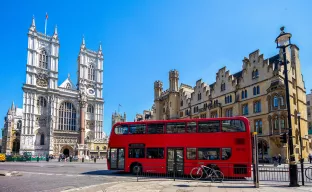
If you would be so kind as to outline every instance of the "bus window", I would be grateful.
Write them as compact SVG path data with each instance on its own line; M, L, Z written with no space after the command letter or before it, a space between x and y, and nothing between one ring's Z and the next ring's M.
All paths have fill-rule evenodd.
M239 120L226 120L222 121L222 132L245 132L246 130L245 126L243 121Z
M231 148L222 148L222 160L228 160L231 156Z
M167 133L185 133L185 123L167 123Z
M164 148L147 148L147 158L152 159L163 159L164 157Z
M128 157L131 158L144 158L145 156L145 152L144 154L145 149L145 145L143 144L129 144L129 150L128 150L129 152Z
M187 148L187 159L193 160L196 159L196 148Z
M198 159L201 160L220 160L220 149L218 148L198 148Z
M129 125L130 130L129 131L130 134L144 134L145 132L146 127L145 124L135 124L133 125Z
M163 134L164 132L164 124L147 124L147 130L148 134Z
M198 132L204 133L205 132L219 132L219 129L220 125L219 121L207 121L205 122L198 122Z
M196 122L188 122L187 125L187 132L190 133L195 133L196 131Z
M122 125L120 126L121 125L115 127L115 134L128 134L128 129L127 125Z

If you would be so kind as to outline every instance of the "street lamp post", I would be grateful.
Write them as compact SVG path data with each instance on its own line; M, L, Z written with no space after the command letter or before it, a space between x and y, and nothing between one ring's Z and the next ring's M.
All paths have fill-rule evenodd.
M289 139L288 146L290 158L289 164L289 168L290 182L289 186L292 187L298 187L298 178L297 171L298 173L297 166L295 160L292 134L291 113L290 108L290 104L288 80L287 62L286 55L286 48L291 45L291 41L290 40L292 35L289 33L285 33L284 31L284 27L280 27L281 32L280 35L277 37L275 41L277 45L277 48L281 48L283 52L283 56L284 74L284 80L286 95L286 100L288 117L288 121L289 131L288 135Z
M303 171L304 173L304 168L303 161L304 159L303 158L302 143L301 131L300 122L301 116L300 111L298 114L297 112L298 122L299 131L300 141L300 151L301 151L300 155L301 153L300 157L301 171L302 181L302 185L304 185L304 175Z

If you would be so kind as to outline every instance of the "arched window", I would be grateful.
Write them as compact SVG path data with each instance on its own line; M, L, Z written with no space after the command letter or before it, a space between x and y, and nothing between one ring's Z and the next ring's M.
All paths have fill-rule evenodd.
M260 88L258 84L257 89L257 94L260 94Z
M47 69L48 67L48 56L45 50L42 50L39 55L39 67L42 68Z
M99 151L100 147L98 146L97 145L96 150Z
M41 96L39 96L37 100L37 106L40 107L44 107L45 108L47 104L47 102L45 98Z
M281 116L280 121L280 125L281 129L285 129L286 128L285 121L285 117L283 116Z
M88 103L87 112L90 113L94 113L94 109L93 105L89 104Z
M242 99L244 99L244 91L242 91L241 94Z
M252 79L254 79L258 77L259 76L258 69L254 69L252 72Z
M280 99L280 105L283 106L284 106L284 99L282 95L279 99Z
M74 104L67 102L65 102L61 104L59 108L59 124L58 129L61 130L72 131L76 130L76 110L73 105Z
M256 95L257 94L257 90L256 87L253 87L253 95Z
M22 121L20 120L18 120L17 125L17 129L21 129L22 127Z
M274 124L274 129L277 130L279 129L279 125L278 116L275 116L274 118L274 122L273 126Z
M245 95L245 99L246 98L248 97L247 92L247 90L244 91Z
M44 145L44 134L42 133L40 137L40 145Z
M88 79L94 81L95 79L95 73L94 68L92 64L90 64L88 68Z
M274 96L273 102L273 106L276 107L278 107L278 97L276 96Z

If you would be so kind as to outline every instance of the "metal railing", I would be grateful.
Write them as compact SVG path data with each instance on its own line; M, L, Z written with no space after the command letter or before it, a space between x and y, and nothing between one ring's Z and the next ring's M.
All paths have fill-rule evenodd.
M187 165L171 164L170 166L166 165L156 164L158 163L153 164L144 164L137 167L137 172L133 174L137 181L150 180L169 180L193 180L190 174L191 170L195 167L200 166L196 164L192 165L188 164ZM253 165L247 166L246 167L246 163L237 163L233 164L229 163L225 163L221 164L217 164L215 169L221 171L224 175L223 183L224 182L240 183L246 185L254 185L255 179ZM285 183L289 182L289 169L287 164L275 166L270 164L263 166L258 166L258 176L260 184L268 182L278 184ZM312 186L312 166L306 164L304 168L304 177L305 185ZM302 178L301 173L301 169L298 169L298 184L301 184ZM199 181L208 181L213 182L211 178L203 176Z

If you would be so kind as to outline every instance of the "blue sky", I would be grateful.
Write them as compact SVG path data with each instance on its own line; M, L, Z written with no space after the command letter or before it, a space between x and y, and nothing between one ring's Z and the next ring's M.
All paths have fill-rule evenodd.
M101 40L104 56L104 97L105 101L104 122L104 129L106 133L110 132L112 113L118 109L118 104L122 105L120 112L127 112L127 121L132 121L137 113L150 108L153 103L153 82L159 79L164 82L164 88L168 88L168 70L177 69L180 73L180 82L194 86L196 81L201 78L207 83L215 82L215 74L219 68L226 66L233 74L241 69L243 58L257 49L267 58L277 53L274 41L279 32L280 26L285 25L287 31L293 34L292 42L298 45L300 49L300 56L307 93L312 87L312 80L308 73L312 70L310 58L311 53L312 17L310 9L312 3L308 0L297 1L281 0L244 1L240 0L232 1L192 0L149 0L73 1L16 1L12 0L2 2L0 9L0 35L1 39L0 54L1 61L0 80L2 82L0 98L0 116L4 117L13 100L18 107L22 107L22 85L25 81L25 74L27 54L27 32L34 14L37 30L44 32L45 12L49 14L47 33L52 34L57 24L60 42L59 84L66 79L68 72L76 83L76 61L82 37L84 34L87 48L97 50Z

